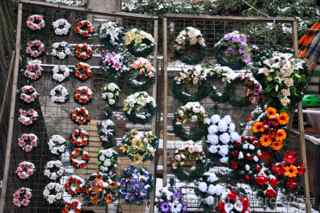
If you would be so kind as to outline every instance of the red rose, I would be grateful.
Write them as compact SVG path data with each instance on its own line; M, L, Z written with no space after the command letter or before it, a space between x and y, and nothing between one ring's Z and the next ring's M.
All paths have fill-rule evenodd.
M296 190L298 185L297 186L297 182L296 179L292 178L293 179L289 179L286 183L286 188L287 188L291 191L292 191Z
M230 191L228 194L227 199L228 201L235 202L237 199L237 193L233 191Z
M294 164L296 162L297 158L297 153L295 151L291 150L287 151L284 155L284 161L290 164Z
M273 177L274 178L270 178L269 181L270 185L275 188L278 184L279 182L277 178Z
M279 163L277 163L272 166L272 171L275 175L279 176L283 176L284 174L284 170L283 166Z
M277 197L277 191L274 190L274 189L270 187L269 189L268 187L267 191L266 189L264 193L267 198L272 199Z
M258 185L262 186L268 183L268 178L265 176L260 175L258 176L257 176L255 180Z

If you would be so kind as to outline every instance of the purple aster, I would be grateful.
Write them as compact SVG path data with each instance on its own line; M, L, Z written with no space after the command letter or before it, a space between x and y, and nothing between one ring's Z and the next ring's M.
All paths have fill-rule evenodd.
M170 208L170 204L169 206L168 202L162 202L160 205L160 209L161 213L169 213L171 209Z

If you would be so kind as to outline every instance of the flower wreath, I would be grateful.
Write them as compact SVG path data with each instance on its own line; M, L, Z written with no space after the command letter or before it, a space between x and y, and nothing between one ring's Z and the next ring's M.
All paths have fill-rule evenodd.
M156 196L156 206L159 212L160 213L166 213L170 212L175 213L186 213L187 211L187 205L183 200L183 195L181 189L177 189L173 187L169 186L171 187L164 187L160 189Z
M215 204L216 198L218 198L227 190L225 186L223 184L219 183L219 179L216 175L216 174L213 170L209 170L209 171L204 173L202 177L196 182L196 187L195 191L196 193L200 198L201 206L204 208L205 212L209 212L214 208Z
M68 90L62 85L60 84L56 86L50 91L50 98L52 102L58 104L62 104L66 103L69 99L69 94Z
M66 200L65 205L61 212L64 213L79 213L81 212L81 208L82 204L78 199L73 199L69 201L67 201Z
M76 44L75 48L75 52L76 58L79 58L77 59L85 61L91 58L93 54L93 51L91 47L86 43L81 43L83 44Z
M32 194L32 189L24 187L21 187L13 193L13 198L12 203L13 201L14 206L19 207L25 207L29 206L30 202L31 202Z
M239 195L237 192L230 190L229 190L222 195L221 199L218 203L216 207L217 212L220 213L250 213L250 205L249 200L247 197Z
M175 40L174 48L176 57L186 64L197 64L201 62L204 58L206 55L206 45L205 40L200 30L197 29L192 27L186 27L185 29L180 32Z
M88 20L82 20L78 22L77 22L74 29L75 33L79 34L80 35L84 38L88 38L93 35L93 34L95 31L93 24Z
M88 145L89 143L89 134L86 130L77 128L75 129L74 129L71 135L70 141L71 143L72 144L77 147L84 147Z
M155 112L156 108L156 103L154 98L150 96L147 92L143 91L144 92L137 92L133 94L128 96L124 101L124 105L123 110L128 119L132 122L137 123L145 123L149 121L153 116Z
M107 176L114 176L116 171L114 170L117 168L118 154L113 148L107 148L109 149L100 150L98 154L99 167L99 171L105 175L107 174Z
M216 56L218 63L224 66L228 66L232 69L238 70L244 67L244 66L252 63L251 54L251 48L250 48L248 43L247 42L247 36L244 34L239 33L238 31L235 31L224 35L224 37L219 41L215 44L216 52Z
M21 124L25 126L29 126L31 125L38 119L39 115L37 111L33 109L23 110L25 109L19 109L19 115L18 120Z
M38 31L44 28L45 28L46 23L45 25L45 23L44 16L42 15L38 15L34 14L36 15L30 15L27 19L26 24L29 29L33 31Z
M289 116L287 112L278 112L277 108L271 107L267 107L265 111L253 124L251 128L252 134L258 138L260 146L262 150L266 150L281 151L286 141L288 135L286 130L286 126L289 120Z
M153 183L152 185L153 178L151 174L145 169L144 168L136 167L131 165L124 170L121 177L120 184L120 191L119 189L120 197L123 199L128 203L133 204L141 204L149 198L152 189Z
M74 99L77 103L82 104L87 104L91 101L93 97L93 93L91 89L89 87L85 86L81 86L79 87L78 87L74 93Z
M202 147L201 144L195 143L192 141L188 141L181 145L182 146L175 150L174 157L173 161L172 159L172 164L173 172L177 177L179 180L184 181L192 181L202 176L205 171L206 171L208 162L207 161Z
M36 146L37 148L38 142L38 136L32 133L25 133L21 135L17 140L18 145L22 150L26 152L31 152Z
M52 27L53 25L55 35L62 36L68 35L69 31L70 31L71 25L66 19L62 18L56 20L52 23Z
M110 21L101 24L99 30L99 38L104 42L105 46L109 49L111 48L112 49L120 45L123 41L122 41L124 33L124 28L120 26L119 27L117 23Z
M74 75L77 79L81 81L85 81L89 79L92 75L93 74L92 71L91 66L89 64L82 62L79 63L75 65L75 70Z
M152 160L158 147L158 138L151 132L153 131L143 132L139 131L135 129L132 129L123 137L121 146L119 148L123 154L126 154L134 163L150 160Z
M204 98L208 95L208 87L206 82L207 78L207 73L200 65L190 69L185 69L178 73L175 77L173 81L172 91L175 97L183 103L191 101L199 101Z
M148 89L153 85L155 78L155 74L156 72L153 66L148 59L146 59L141 57L137 59L130 65L130 68L128 74L128 86L133 89L136 90L144 90Z
M90 157L88 152L82 148L74 148L71 153L70 156L70 160L73 167L77 169L82 169L86 167L89 161Z
M70 76L70 74L71 70L67 67L69 66L63 65L55 65L52 70L52 74L53 74L52 76L53 80L54 80L60 83L62 82Z
M62 42L54 42L52 45L52 55L56 57L61 60L65 59L67 56L71 55L72 52L71 51L70 45L69 43L65 41L60 41Z
M37 58L41 56L43 53L44 55L45 50L45 46L43 42L39 40L31 40L33 41L28 41L26 49L26 54L27 54L31 57L33 58Z
M60 135L52 135L49 140L48 144L50 152L55 155L59 155L65 152L66 148L66 144L67 142L64 137L63 137Z
M79 125L85 125L89 123L90 121L90 115L88 110L84 107L78 107L74 109L70 112L71 120L75 123Z
M79 176L75 175L72 175L67 177L63 180L65 192L69 194L70 196L74 196L78 195L83 192L85 183L85 180Z
M116 126L114 122L110 119L108 117L108 119L101 121L98 125L99 129L99 133L100 139L103 143L103 147L108 148L113 147L115 144L116 146L114 138L116 134Z
M40 95L34 87L30 85L27 85L23 86L20 90L20 99L24 101L26 103L33 103L39 96Z
M19 179L23 180L27 179L34 174L35 169L35 165L32 163L27 161L23 161L19 163L17 169L16 168L16 173Z
M131 54L137 57L146 57L150 54L151 54L154 49L155 43L155 41L152 35L144 31L135 28L125 33L124 38L124 44L125 46Z
M41 61L39 60L32 60L34 61L29 61L24 72L24 76L34 81L39 80L41 78L43 69L41 66Z
M105 85L102 90L102 99L105 100L108 105L112 107L116 105L120 98L121 89L120 88L117 84L111 82Z
M104 188L106 184L104 180L104 177L99 173L94 173L90 175L86 181L84 188L85 197L86 196L90 197L89 198L89 204L96 205L101 204L101 201L103 201L104 195Z
M63 185L59 184L60 183L49 182L45 187L43 191L43 196L47 201L50 205L61 200L63 197L64 189Z
M204 136L205 132L205 125L204 121L205 115L205 110L203 106L198 102L189 102L184 105L179 107L176 112L174 116L173 123L173 130L175 134L183 140L192 140L196 141L201 139ZM189 123L187 122L190 122L192 126L188 129L186 129L185 125Z
M236 131L236 127L234 123L233 123L230 115L227 115L222 118L219 115L215 114L216 115L212 115L210 119L208 119L207 124L208 128L207 129L208 133L207 138L207 149L208 155L209 157L214 159L218 158L219 159L221 163L227 163L228 161L228 156L230 145L231 145L237 141L241 142L241 138L240 136Z
M112 52L108 52L104 54L103 53L101 60L102 68L104 71L106 75L106 77L112 80L116 80L121 77L121 74L127 71L127 68L125 64L125 59L123 54Z
M46 163L43 174L50 179L50 180L55 181L62 177L63 176L65 172L65 168L63 167L63 163L59 160L51 160Z

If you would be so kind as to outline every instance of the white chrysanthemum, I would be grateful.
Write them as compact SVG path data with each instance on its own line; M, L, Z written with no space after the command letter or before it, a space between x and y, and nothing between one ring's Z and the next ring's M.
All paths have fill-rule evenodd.
M215 146L209 146L208 151L213 154L217 153L218 151L217 147Z
M211 117L210 119L213 124L215 124L219 122L220 120L220 116L216 114L212 116Z
M228 124L223 120L220 120L218 124L218 128L220 132L226 132L228 128Z
M232 120L230 115L227 115L223 117L223 120L228 124L229 124L233 121Z
M217 145L219 143L219 139L218 135L211 134L207 136L208 140L209 143L215 145Z
M198 185L198 189L202 192L206 192L208 188L207 185L208 184L204 182L200 182Z
M214 197L213 196L209 196L205 199L205 203L210 206L211 205L215 204L214 203Z
M214 134L218 132L218 126L216 125L210 125L208 129L209 134Z
M224 144L228 144L229 143L231 138L229 134L228 133L224 133L219 136L219 140Z

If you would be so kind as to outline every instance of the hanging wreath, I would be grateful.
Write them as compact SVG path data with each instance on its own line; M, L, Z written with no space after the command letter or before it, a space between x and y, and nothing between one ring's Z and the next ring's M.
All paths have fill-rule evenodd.
M153 66L148 59L146 59L141 57L137 59L130 65L130 68L128 74L128 86L133 89L136 90L146 90L150 88L154 83L155 78L155 74L156 72Z
M109 177L113 177L114 176L116 171L118 158L118 154L113 148L109 148L109 149L100 150L98 154L98 158L99 164L98 162L99 171L105 175Z
M141 204L145 201L148 200L152 189L153 183L152 184L153 179L152 175L145 169L143 168L132 166L128 166L123 172L121 176L119 194L120 192L120 197L126 201L127 203L134 204Z
M64 188L65 192L69 194L71 197L76 196L83 192L84 188L83 188L85 184L85 180L79 176L75 175L70 175L72 176L66 177L67 178L63 181L64 183Z
M98 125L99 131L99 135L100 139L103 143L103 147L108 148L112 147L116 145L115 142L114 138L116 134L116 126L114 122L110 119L108 117L108 119L101 121Z
M153 159L156 151L158 147L158 138L151 132L153 131L145 132L139 131L135 129L132 129L123 137L122 142L120 148L119 148L122 153L129 157L132 161L136 163L140 163L144 161L151 160Z
M54 181L56 181L62 177L65 173L65 169L62 162L59 160L51 160L46 163L43 174L51 180Z
M66 19L62 18L56 20L52 23L52 27L53 25L55 35L62 36L68 35L69 31L70 31L71 25Z
M41 61L39 60L32 60L34 61L29 61L24 72L24 76L27 78L32 79L30 80L36 81L40 79L42 75L43 68L41 66Z
M120 98L121 89L120 88L117 84L111 82L105 85L102 90L102 99L106 101L107 105L111 107L115 106L118 102Z
M61 60L65 59L67 56L71 55L71 48L69 43L65 41L60 41L62 42L54 42L52 45L52 50L51 54L57 58Z
M207 123L208 126L207 131L208 132L207 139L207 148L208 156L213 159L218 159L222 163L227 163L228 161L228 156L230 145L231 145L237 141L239 142L241 141L241 137L240 136L236 131L236 127L234 123L233 123L230 115L227 115L222 118L220 117L221 116L216 114L211 116Z
M104 195L104 189L106 185L106 184L103 177L100 173L92 173L88 178L84 187L84 193L86 194L84 195L89 197L89 201L88 203L96 206L103 203Z
M33 41L28 41L26 49L26 54L33 58L37 58L41 56L41 55L45 53L45 46L43 42L39 40L31 40Z
M77 22L74 29L75 33L79 34L80 35L84 38L88 38L92 36L95 31L93 24L88 20L82 20L78 22Z
M92 77L93 73L92 74L91 66L89 64L82 62L79 63L75 65L75 70L74 75L77 79L81 81L85 81Z
M181 31L175 40L174 48L175 50L175 54L178 59L187 64L199 64L203 60L206 55L206 45L205 40L200 30L197 29L192 27L186 27L185 29Z
M195 140L193 141L201 140L205 133L205 125L204 121L205 117L205 112L206 114L204 107L198 102L188 102L188 103L178 108L177 111L174 116L173 123L173 130L175 134L183 140ZM185 125L190 125L190 127L186 128L188 127Z
M216 175L216 174L213 170L209 170L209 171L204 173L202 177L197 180L195 188L195 192L200 198L201 205L204 209L204 212L209 212L214 208L216 203L216 199L218 198L227 191L226 187L221 183L219 183L219 179Z
M78 107L74 109L73 109L70 114L71 116L71 120L75 123L79 125L85 125L89 123L90 121L90 115L88 110L84 107Z
M104 70L106 77L112 80L116 80L121 77L122 73L126 72L127 70L127 68L125 64L125 59L123 54L112 52L108 52L104 54L103 54L101 59L102 69Z
M76 44L75 47L75 52L76 58L80 60L85 61L91 58L92 57L93 51L91 47L86 43L81 43L83 44Z
M247 42L247 36L244 34L239 33L238 31L235 31L224 35L224 37L219 41L215 44L216 52L216 58L219 64L223 65L224 66L228 66L232 69L238 70L244 67L244 66L252 63L251 54L251 49L248 43Z
M101 24L99 30L99 37L104 43L107 49L112 49L119 46L123 42L124 28L120 26L119 27L117 23L110 21Z
M172 91L174 96L179 100L184 103L191 101L199 101L204 98L209 94L209 90L206 80L207 82L207 72L200 66L196 66L190 69L185 69L178 73L175 77L173 81Z
M17 169L16 168L16 173L19 179L24 180L28 179L30 177L34 174L35 169L35 165L32 163L27 161L23 161L19 163Z
M143 91L144 92L137 92L133 94L128 96L124 101L124 105L123 110L128 119L132 122L137 123L145 123L149 121L153 116L155 112L156 108L156 103L153 97L149 96L147 92Z
M43 15L39 15L35 14L36 15L30 15L27 19L26 24L29 29L33 31L38 31L42 30L46 26L45 22L44 17Z
M37 148L38 142L38 136L32 133L25 133L21 135L17 140L18 145L22 150L26 152L31 152L36 146Z
M73 199L69 201L67 201L66 200L65 205L63 209L62 208L62 213L79 213L81 212L81 208L82 204L78 199Z
M58 183L50 182L45 187L43 191L43 196L44 198L50 205L59 201L63 198L64 189L63 185L62 185Z
M29 126L31 125L38 119L39 115L37 111L33 109L23 110L25 109L19 109L19 115L18 120L21 124L25 126Z
M55 155L60 155L65 152L66 148L66 144L67 142L63 136L59 135L52 135L50 138L48 143L49 149L50 152Z
M59 84L50 91L50 98L52 102L58 104L62 104L66 103L69 99L69 93L68 91L63 85Z
M56 82L60 83L69 78L71 70L67 67L69 66L63 65L55 65L52 70L52 74L53 74L52 76L53 80L58 81Z
M179 213L187 213L187 205L183 198L182 190L179 188L177 189L171 186L170 187L166 187L160 188L159 192L157 193L155 202L159 213L166 213L170 212Z
M40 94L37 91L33 86L29 85L27 85L23 86L20 90L20 99L24 101L26 103L34 103L32 102L36 101Z
M71 153L70 155L70 159L72 166L76 169L81 169L86 168L90 158L89 156L89 153L82 148L74 148Z
M89 143L89 134L86 130L77 128L75 129L74 129L71 135L70 141L71 143L72 144L77 147L84 147L88 145Z
M230 190L229 191L223 194L220 201L218 203L216 207L217 212L220 213L227 213L231 212L236 213L250 213L250 207L249 200L247 197L239 195L237 192Z
M155 43L155 41L152 35L144 31L134 28L127 32L124 36L124 44L125 46L131 54L137 57L146 57L150 54L151 54L154 49Z
M89 87L85 86L81 86L79 87L78 87L74 93L74 100L78 103L83 105L87 104L91 101L93 97L93 93L91 89Z
M208 163L206 160L205 154L202 148L201 144L195 143L192 141L186 141L182 146L175 150L174 157L171 163L172 165L173 172L177 177L179 180L184 181L189 181L187 182L193 181L198 178L201 177L206 170L207 164Z
M19 207L25 207L29 206L30 202L31 202L32 194L32 189L24 187L21 187L13 193L13 198L12 202L14 206Z

